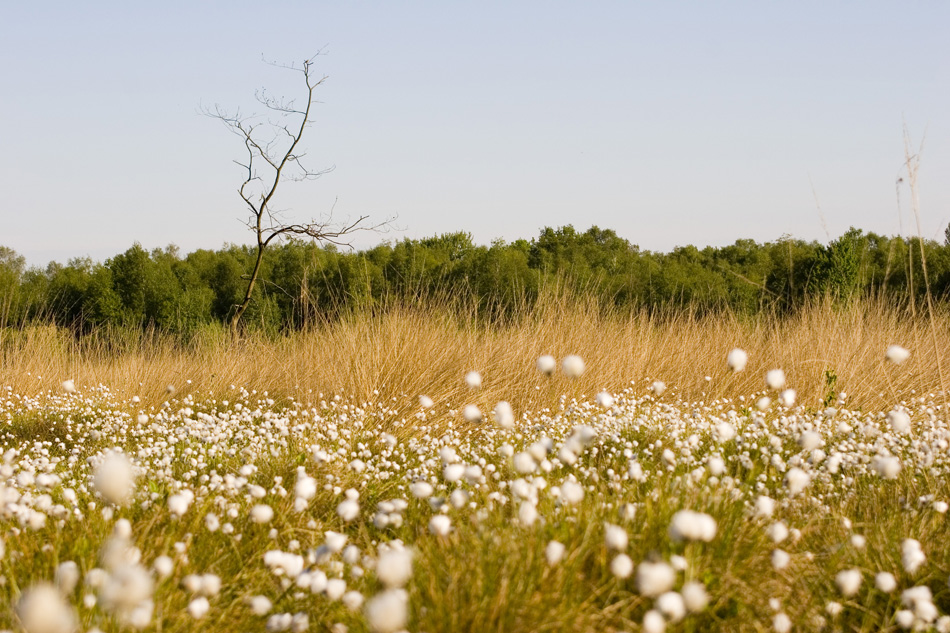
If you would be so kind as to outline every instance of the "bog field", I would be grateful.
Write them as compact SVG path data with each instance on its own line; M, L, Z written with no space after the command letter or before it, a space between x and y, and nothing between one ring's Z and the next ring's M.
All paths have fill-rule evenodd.
M527 632L532 631L950 631L950 429L946 373L950 371L950 316L864 299L848 304L819 302L784 316L626 312L570 301L546 301L514 319L496 323L436 306L398 308L336 320L290 335L234 339L210 332L186 343L157 335L80 338L50 326L0 331L0 630L46 633L137 631Z

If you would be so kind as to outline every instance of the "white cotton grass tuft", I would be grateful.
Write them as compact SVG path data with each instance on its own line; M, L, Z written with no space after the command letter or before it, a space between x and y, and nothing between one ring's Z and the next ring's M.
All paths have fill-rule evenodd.
M27 633L73 633L76 629L76 615L73 609L54 586L46 583L40 583L32 586L22 593L16 605L16 612L20 622Z
M499 401L494 408L495 423L503 429L510 430L515 429L515 418L513 410L510 404L506 401Z
M920 542L915 539L903 539L901 546L901 554L902 564L905 570L909 574L914 574L926 560L926 555L923 553Z
M641 626L641 630L645 633L664 633L666 630L666 621L662 614L658 610L650 609L644 615Z
M672 589L675 581L675 570L666 562L660 561L658 562L642 562L637 568L636 584L640 594L647 597L656 597Z
M451 530L451 520L448 516L439 514L432 517L429 522L429 531L434 535L440 537L444 537L448 535Z
M662 381L654 381L651 386L650 389L655 396L658 397L662 396L665 391L666 391L667 387L666 383Z
M433 486L427 481L420 480L412 483L410 486L410 491L413 496L420 499L424 499L429 497L433 494L434 490Z
M467 386L471 389L476 389L482 387L482 377L480 373L476 371L471 371L466 374L465 378L465 382Z
M789 565L791 558L787 552L781 549L774 549L771 555L771 564L776 571L784 569Z
M893 344L888 346L885 352L886 359L895 365L903 363L910 355L910 351L899 345Z
M789 537L789 530L784 522L778 521L769 526L766 531L767 536L771 539L773 543L781 543Z
M605 523L605 542L608 549L618 551L623 551L627 549L628 543L628 535L626 531L623 527L609 523Z
M65 393L71 394L76 392L75 382L71 379L68 379L63 381L60 385L60 389Z
M467 421L473 423L481 422L483 418L481 410L475 404L468 404L463 409L463 418Z
M585 494L583 486L573 480L567 479L560 485L560 499L563 504L570 505L576 504L583 500Z
M771 517L775 509L775 501L769 497L764 495L761 495L757 497L754 507L754 516L757 518L767 518Z
M188 604L187 609L190 616L194 619L201 619L207 614L210 609L210 604L207 598L203 597L197 597Z
M859 569L840 570L835 577L835 583L843 597L852 597L857 594L862 582L862 575Z
M160 555L153 562L152 567L155 571L156 575L161 579L169 577L174 571L174 562L168 555Z
M714 518L707 514L686 509L673 514L669 527L669 535L675 542L694 541L711 542L717 533L717 524Z
M539 517L539 514L535 505L530 501L523 501L519 508L518 516L520 524L526 527L533 525Z
M111 451L103 460L96 469L93 478L93 484L97 492L108 502L117 506L125 505L130 501L134 493L135 481L133 466L128 457L121 453Z
M787 614L780 612L773 617L773 631L776 633L790 633L792 626L791 620Z
M882 571L876 574L875 579L875 586L880 592L889 593L895 590L897 586L897 582L895 577L892 573Z
M610 564L610 572L616 577L620 579L626 579L633 573L633 561L625 554L620 554L613 558Z
M596 401L599 406L606 409L610 409L614 405L615 399L610 393L606 391L601 391L596 396Z
M688 581L682 587L681 592L686 609L690 612L695 613L702 611L708 605L709 599L708 593L704 584L698 581Z
M194 499L194 493L190 490L186 490L169 496L167 502L167 506L172 515L180 517L186 513Z
M785 476L785 486L790 496L795 496L801 493L811 483L811 477L803 469L796 467L789 469Z
M902 467L900 459L896 456L884 455L874 456L871 465L871 469L878 474L881 478L892 480L897 478L900 472Z
M324 543L330 553L337 553L342 551L348 541L348 535L332 531L327 531L324 533L325 539Z
M260 595L250 596L246 601L249 608L254 615L263 616L270 612L272 608L272 602L266 596Z
M265 524L270 522L274 516L274 511L271 506L264 504L257 504L251 508L249 515L252 522L259 524Z
M63 595L67 595L72 594L80 578L80 573L78 565L73 561L64 561L57 566L54 573L54 583Z
M786 384L786 377L784 371L781 369L772 369L767 372L766 377L766 383L769 388L775 391L778 391L784 388Z
M786 407L790 408L794 406L797 398L797 393L795 389L784 389L779 395L779 403Z
M727 364L733 372L739 372L744 370L748 361L748 355L745 350L738 348L734 348L727 354Z
M336 511L339 517L345 522L351 522L359 516L360 508L358 501L354 499L346 499L337 506Z
M379 555L376 566L376 576L388 589L403 587L408 582L412 575L412 564L413 554L411 550L401 546L388 548Z
M395 633L404 629L408 619L408 597L405 591L400 589L389 589L376 595L365 603L364 612L370 631L377 633Z
M556 540L552 540L547 545L545 549L545 557L549 566L556 566L563 558L566 548L564 544Z
M887 419L889 424L894 431L900 434L908 434L911 430L911 421L909 415L903 409L894 409L887 413Z
M537 359L536 366L538 371L546 375L552 375L556 368L556 359L550 355L542 355Z
M736 429L731 423L723 421L717 424L714 428L714 438L719 443L726 443L734 439L736 435Z
M424 409L430 409L434 404L433 400L429 396L425 395L421 395L418 397L420 406Z
M679 592L673 591L669 591L660 595L656 600L656 607L663 615L668 622L677 622L681 620L685 617L687 610L683 597Z
M346 607L351 611L358 611L362 606L364 602L364 597L362 593L356 590L349 590L342 596L341 600Z
M563 358L562 363L562 371L564 375L570 378L578 378L585 372L585 364L583 360L580 356L571 354Z

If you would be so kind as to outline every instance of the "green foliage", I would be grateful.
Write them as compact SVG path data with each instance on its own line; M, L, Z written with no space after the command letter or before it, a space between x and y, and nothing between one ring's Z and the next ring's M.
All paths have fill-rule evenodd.
M927 290L921 256L923 250L931 295L940 300L950 296L950 244L882 236L853 228L827 245L788 238L761 244L745 238L725 247L679 247L668 253L646 252L610 230L593 226L583 233L570 226L544 228L536 239L477 245L465 231L386 243L360 252L341 252L334 247L293 240L273 246L261 274L247 318L247 326L267 332L306 328L349 314L428 300L453 301L476 307L486 319L503 320L531 307L545 290L592 297L603 306L627 310L752 313L764 309L789 314L817 298L829 297L842 304L870 295L892 297L896 302L923 298ZM228 245L216 251L200 250L182 256L174 246L149 252L137 244L101 264L83 258L27 270L24 260L9 248L0 247L0 325L39 321L71 326L79 333L98 327L152 328L188 337L208 324L225 324L242 297L256 252L249 246Z

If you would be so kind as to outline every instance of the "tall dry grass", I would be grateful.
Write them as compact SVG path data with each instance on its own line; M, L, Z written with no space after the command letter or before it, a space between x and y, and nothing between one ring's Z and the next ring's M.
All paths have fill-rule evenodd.
M850 406L870 408L892 405L900 399L941 389L938 360L946 365L950 351L950 312L938 308L933 321L938 336L929 337L931 323L883 300L863 300L844 308L826 300L785 318L766 313L745 317L728 314L700 317L673 311L667 315L625 312L563 297L547 297L520 317L503 325L487 325L474 315L438 305L395 307L380 315L352 317L277 339L252 336L235 343L222 331L206 332L187 345L156 333L76 339L67 331L44 326L3 332L0 342L0 385L28 395L53 389L69 377L83 390L101 384L124 396L138 395L151 405L163 401L169 384L181 395L192 392L225 396L232 385L305 400L337 393L360 400L389 401L397 410L416 406L416 396L426 393L440 403L459 406L473 399L490 408L499 399L509 400L517 409L549 407L561 396L593 395L601 390L645 389L656 379L670 387L667 397L678 395L687 400L747 396L764 389L764 372L782 367L804 406L819 407L830 393L847 392ZM540 354L583 356L588 369L580 379L546 378L534 369ZM737 346L749 351L750 361L744 373L732 374L725 365L726 352ZM884 349L893 342L909 348L913 356L900 367L884 362ZM462 377L472 369L482 373L485 385L476 395L467 390Z

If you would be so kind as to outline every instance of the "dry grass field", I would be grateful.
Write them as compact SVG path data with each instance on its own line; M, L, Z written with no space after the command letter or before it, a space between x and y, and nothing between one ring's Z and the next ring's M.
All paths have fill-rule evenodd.
M950 631L950 528L950 433L943 381L950 354L950 313L924 318L882 302L820 304L785 318L626 314L575 301L551 298L520 318L499 326L437 306L411 307L341 321L274 340L250 336L234 343L221 332L205 332L187 345L164 337L115 334L82 340L50 327L4 331L0 343L0 629L44 633L115 631L634 631ZM543 354L557 359L550 375L536 366ZM726 362L733 348L746 350L748 363ZM893 344L907 349L908 358L884 352Z

